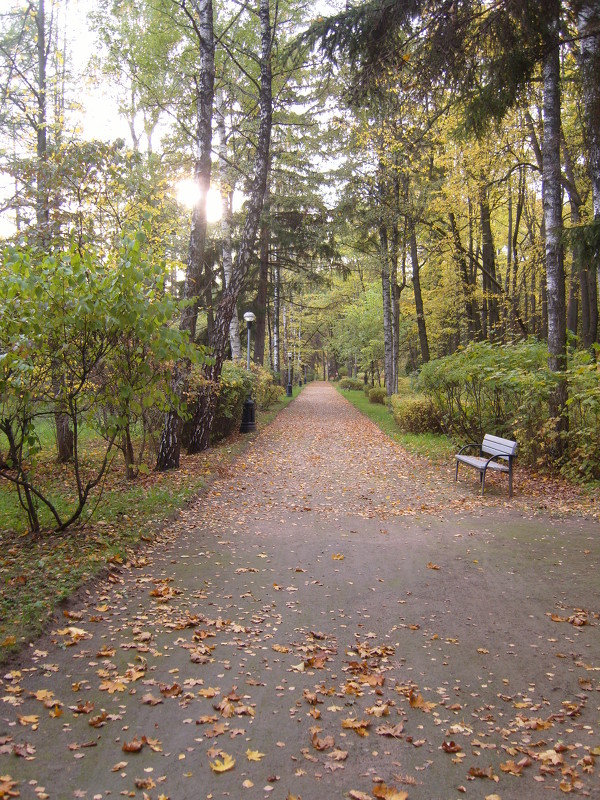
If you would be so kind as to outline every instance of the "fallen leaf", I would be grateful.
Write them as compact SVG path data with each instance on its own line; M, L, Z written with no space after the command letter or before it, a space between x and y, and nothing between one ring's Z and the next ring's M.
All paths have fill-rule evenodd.
M136 753L141 751L145 743L144 741L136 737L130 742L124 742L122 746L123 752Z
M399 791L394 787L385 785L383 782L375 786L373 790L373 795L381 800L406 800L408 797L408 793L404 791Z
M333 736L329 735L319 738L319 734L322 729L317 726L310 727L310 730L312 743L314 748L320 751L326 750L335 747L335 742Z
M422 710L426 713L428 713L437 706L437 703L430 701L425 701L422 695L411 690L409 697L409 701L410 707Z
M368 729L371 724L369 721L355 719L351 718L348 718L342 721L342 728L354 730L359 736L364 737L368 736Z
M145 694L142 698L141 702L148 705L153 706L163 703L162 698L155 696L151 692Z
M13 780L10 775L0 776L0 798L20 797L20 792L17 790L18 782Z
M223 773L231 770L235 765L235 759L231 755L224 753L219 754L223 757L220 759L215 759L215 761L209 762L211 768L214 772L219 773Z
M386 724L377 727L376 732L378 735L387 736L395 738L401 737L404 729L404 724L401 722L393 726Z
M247 749L246 754L248 761L261 761L265 754L260 752L256 750Z

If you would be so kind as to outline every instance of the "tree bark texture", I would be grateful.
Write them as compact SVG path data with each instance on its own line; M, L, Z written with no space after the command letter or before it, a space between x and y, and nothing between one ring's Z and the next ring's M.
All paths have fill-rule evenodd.
M196 115L197 121L194 177L200 190L200 199L193 209L192 214L183 296L184 300L190 301L183 310L180 325L181 330L188 331L191 342L195 340L198 310L198 305L204 262L207 223L206 216L206 199L210 185L211 169L212 122L215 72L214 56L213 13L212 0L189 0L189 5L182 6L196 35L200 57L196 101ZM156 468L160 471L179 467L181 422L175 409L167 413L161 439ZM181 401L188 381L190 366L186 361L177 364L174 369L171 388L176 397Z
M384 361L385 383L388 397L393 394L393 343L392 310L390 275L390 262L387 229L385 223L381 221L379 234L380 238L381 280L382 291L383 311L384 355Z
M420 280L420 266L418 258L418 253L415 223L411 221L410 234L410 248L413 282L413 289L414 293L417 322L422 363L427 363L430 359L430 354L426 328L424 310Z
M591 317L588 323L588 329L585 334L589 344L598 340L598 297L600 293L600 71L600 9L597 0L581 0L578 4L577 22L580 39L580 65L583 103L588 153L588 167L592 188L592 199L594 219L594 244L592 260L587 278L587 287L590 293L589 304Z
M271 64L272 32L270 18L269 0L260 0L259 12L261 31L261 73L259 99L259 129L254 164L254 171L249 196L247 214L229 285L224 290L216 311L213 332L210 342L213 363L205 368L204 373L210 385L216 386L222 370L231 319L237 304L237 299L246 277L255 246L266 190L270 159L270 144L272 124L272 68ZM198 452L208 447L216 409L216 391L209 391L195 425L188 449L189 454Z
M222 261L226 287L230 283L233 268L232 235L232 206L233 182L231 171L228 167L227 150L227 138L225 122L225 100L220 92L218 96L217 121L217 131L219 139L218 151L221 199L222 205L221 231L222 237ZM241 347L239 321L238 313L234 313L231 320L229 331L229 339L232 358L240 360L241 356Z
M550 401L550 414L556 421L555 455L561 455L563 448L561 434L567 427L566 405L567 395L566 379L560 375L566 370L566 318L565 281L562 240L563 229L560 142L560 67L558 43L558 32L560 5L559 0L550 0L554 17L555 40L544 59L543 68L543 119L544 127L543 150L543 176L542 191L545 234L546 290L548 329L549 368L557 375L558 381Z
M268 296L269 263L270 249L270 227L267 220L268 214L264 214L260 234L260 256L258 284L255 306L256 316L254 350L254 360L257 364L264 365L264 361L266 338L267 304ZM264 205L268 207L268 189Z

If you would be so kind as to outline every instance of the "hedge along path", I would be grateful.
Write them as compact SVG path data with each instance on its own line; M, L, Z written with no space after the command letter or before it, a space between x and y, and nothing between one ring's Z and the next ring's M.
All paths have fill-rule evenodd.
M39 798L131 796L177 800L226 797L319 799L331 797L443 800L456 797L546 798L551 790L600 798L596 759L600 752L599 718L600 660L597 522L579 517L542 516L538 506L509 506L501 486L482 503L475 485L454 485L451 464L446 477L422 459L407 455L326 384L312 384L263 432L253 439L242 457L163 534L158 544L112 574L70 607L21 662L2 676L0 691L0 795Z

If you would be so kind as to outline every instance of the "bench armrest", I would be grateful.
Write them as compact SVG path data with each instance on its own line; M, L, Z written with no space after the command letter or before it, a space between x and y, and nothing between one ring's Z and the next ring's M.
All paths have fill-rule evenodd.
M463 454L462 453L466 450L473 447L477 448L480 452L481 454L481 445L478 443L471 443L464 445L459 451L457 455Z

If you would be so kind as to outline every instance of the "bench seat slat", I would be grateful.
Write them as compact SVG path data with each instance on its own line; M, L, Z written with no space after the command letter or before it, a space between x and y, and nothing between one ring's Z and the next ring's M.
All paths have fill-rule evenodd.
M460 455L456 455L456 459L460 462L478 469L492 469L498 471L505 472L509 472L509 467L505 464L494 461L490 461L488 464L489 459L481 457Z

